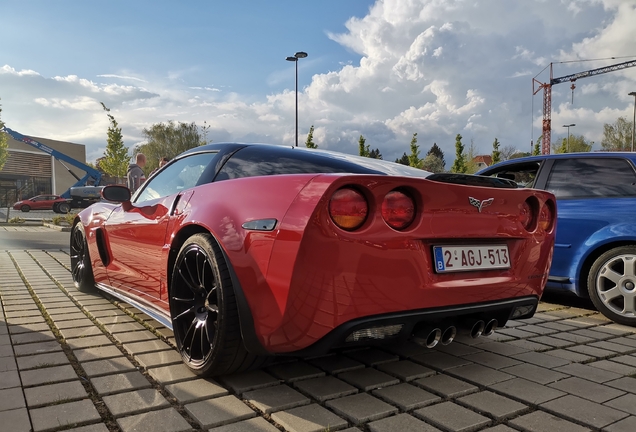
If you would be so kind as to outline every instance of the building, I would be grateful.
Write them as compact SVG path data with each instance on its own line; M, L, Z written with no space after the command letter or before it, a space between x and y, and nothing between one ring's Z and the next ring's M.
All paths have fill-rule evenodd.
M492 165L492 156L490 155L478 155L473 158L473 161L478 171L491 165Z
M42 194L62 194L78 181L69 171L69 169L81 178L85 175L84 171L64 163L54 158L50 155L28 144L16 140L7 134L8 148L8 155L6 163L0 172L0 205L5 207L19 200ZM31 137L35 140L82 163L86 162L86 153L84 145L35 137Z

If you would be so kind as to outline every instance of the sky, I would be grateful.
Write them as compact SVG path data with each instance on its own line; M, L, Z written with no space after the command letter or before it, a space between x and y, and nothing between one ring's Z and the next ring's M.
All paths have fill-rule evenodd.
M0 99L5 126L25 135L85 144L89 163L104 154L109 123L100 103L106 104L122 129L125 144L131 150L144 142L143 129L167 120L210 126L206 137L214 142L260 142L293 146L295 139L295 64L284 59L302 50L309 56L298 61L298 111L299 145L304 145L310 126L314 125L314 142L322 149L357 154L360 134L389 161L407 152L414 132L423 157L435 142L443 150L448 168L455 158L455 136L461 133L465 147L472 145L481 154L490 154L494 140L525 152L541 134L543 92L533 95L533 78L547 83L552 62L554 78L626 61L636 58L636 0L284 0L182 1L150 0L95 2L80 0L2 0L0 7ZM600 149L604 124L613 123L621 116L632 119L635 101L628 93L636 91L636 67L578 80L573 93L568 82L552 88L552 141L567 136L566 124L576 124L569 132L595 142L593 150Z

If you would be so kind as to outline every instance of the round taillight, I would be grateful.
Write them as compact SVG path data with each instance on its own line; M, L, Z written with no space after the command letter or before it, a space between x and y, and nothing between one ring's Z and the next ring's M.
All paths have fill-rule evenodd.
M339 228L350 231L359 228L365 222L368 212L368 204L365 198L361 193L354 189L348 188L344 188L335 192L331 198L329 205L329 213L333 221Z
M381 207L381 213L384 220L389 226L397 230L401 230L407 228L413 221L415 217L415 204L412 198L406 194L400 191L390 191L385 197Z
M519 220L524 228L529 231L531 230L533 222L533 213L531 205L526 201L520 206Z
M553 225L554 217L554 204L550 201L546 201L542 207L539 216L539 220L538 222L539 228L545 231L550 231Z

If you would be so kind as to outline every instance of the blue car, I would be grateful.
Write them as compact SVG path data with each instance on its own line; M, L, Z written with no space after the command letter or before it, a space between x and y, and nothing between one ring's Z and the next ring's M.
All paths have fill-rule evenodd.
M477 174L515 180L519 186L547 190L557 197L557 233L552 264L546 289L555 290L568 290L581 297L589 297L599 311L615 322L636 327L636 153L607 152L558 154L527 157L505 161L481 170Z

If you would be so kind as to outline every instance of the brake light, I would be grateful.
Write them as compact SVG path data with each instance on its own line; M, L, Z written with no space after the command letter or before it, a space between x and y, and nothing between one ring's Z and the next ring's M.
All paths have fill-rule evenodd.
M520 208L519 216L519 220L524 228L528 231L531 231L533 226L534 218L532 207L528 201L525 201Z
M546 201L542 207L539 216L539 228L545 231L550 231L553 225L555 212L554 209L554 205L552 201Z
M365 222L368 212L368 204L364 196L357 190L350 188L343 188L334 193L329 203L329 213L334 223L342 229L350 231L359 228Z
M413 221L415 217L415 204L412 198L403 192L394 190L388 193L385 197L381 207L381 213L384 220L389 226L397 230L401 230L407 228Z

